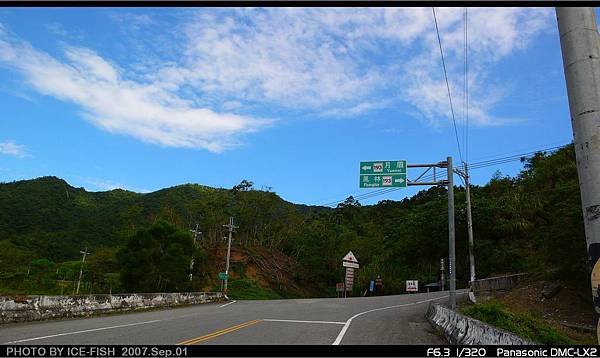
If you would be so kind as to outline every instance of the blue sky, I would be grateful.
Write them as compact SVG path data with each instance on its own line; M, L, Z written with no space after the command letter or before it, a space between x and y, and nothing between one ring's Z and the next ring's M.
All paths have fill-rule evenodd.
M247 178L259 188L270 187L286 200L299 203L321 204L372 190L358 188L359 160L405 159L410 163L436 162L450 155L459 160L431 8L375 8L249 9L217 8L195 9L173 8L0 8L0 181L11 181L49 175L59 176L75 186L98 192L118 187L145 192L188 182L228 188ZM554 8L469 8L469 151L463 138L464 8L436 8L463 154L471 162L568 143L572 136ZM474 184L485 184L496 169L513 176L521 169L518 162L472 171ZM362 201L366 205L385 199L398 200L423 188L410 188ZM409 179L420 172L409 171Z

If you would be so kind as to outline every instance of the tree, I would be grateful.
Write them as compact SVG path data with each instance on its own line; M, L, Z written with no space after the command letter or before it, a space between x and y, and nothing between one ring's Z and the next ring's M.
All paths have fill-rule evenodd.
M337 208L341 208L350 206L359 207L361 206L360 202L353 197L354 196L348 196L350 197L346 198L343 202L338 204L337 207Z
M94 250L94 251L86 262L86 268L88 272L88 278L94 286L94 292L109 292L117 289L117 287L113 287L114 283L111 279L111 274L117 273L119 271L118 262L116 256L116 252L114 248L105 247L101 247Z
M179 291L189 289L188 277L190 260L196 252L193 245L193 240L190 233L165 222L158 222L149 228L138 230L134 236L130 237L124 248L117 253L117 257L120 267L121 280L124 290L129 292L170 291Z
M254 183L251 181L246 180L244 179L237 185L232 188L233 191L249 191L253 187Z

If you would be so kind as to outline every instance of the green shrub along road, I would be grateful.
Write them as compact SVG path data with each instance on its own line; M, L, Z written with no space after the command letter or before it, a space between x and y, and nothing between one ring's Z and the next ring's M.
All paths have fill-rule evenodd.
M580 332L568 330L573 337L568 336L564 327L560 329L546 321L541 313L535 311L520 309L516 309L496 300L491 300L484 303L478 303L474 305L468 305L460 309L463 314L518 335L522 337L541 344L597 344L597 339L596 334L588 332Z

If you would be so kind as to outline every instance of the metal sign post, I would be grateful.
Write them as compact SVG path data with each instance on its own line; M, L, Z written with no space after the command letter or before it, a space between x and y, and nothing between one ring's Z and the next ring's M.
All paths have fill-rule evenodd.
M446 161L430 164L407 164L405 160L389 161L370 161L360 162L360 182L359 187L364 188L389 187L402 187L420 185L446 185L448 188L448 218L449 240L449 255L448 259L449 269L449 305L453 310L456 306L456 283L455 260L455 234L454 211L453 171L452 162L452 157L448 156ZM413 181L406 179L406 175L407 168L428 168L418 177ZM446 168L448 177L447 180L436 180L435 168ZM434 176L433 181L427 182L418 182L419 179L433 167Z

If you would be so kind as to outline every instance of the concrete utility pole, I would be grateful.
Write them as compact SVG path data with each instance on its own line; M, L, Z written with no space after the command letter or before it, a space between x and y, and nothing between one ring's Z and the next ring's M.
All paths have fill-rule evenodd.
M456 284L455 277L456 279L455 264L455 231L454 208L453 174L454 174L452 166L452 157L447 157L448 203L448 218L449 240L449 287L450 285L449 300L450 308L454 309L456 306Z
M445 271L444 258L441 258L440 262L441 278L441 291L444 291L445 289L445 278L444 273Z
M225 270L226 277L224 281L224 292L227 292L228 280L228 275L230 259L230 253L232 237L233 230L238 227L233 224L233 217L230 217L230 219L229 224L225 225L222 225L227 228L228 228L229 232L228 241L228 245L226 261L226 272Z
M470 177L468 171L468 167L467 163L464 163L464 167L466 194L467 225L468 231L468 236L469 244L468 242L469 251L470 273L470 283L474 281L476 277L475 272L474 248L473 235L471 207L470 182Z
M84 251L80 251L81 254L83 254L78 281L76 289L76 294L79 294L80 286L82 275L83 266L87 255L90 254L87 250L87 246Z
M463 178L465 184L466 192L466 201L467 223L469 246L470 277L469 283L475 281L475 268L474 251L472 221L471 206L470 183L470 177L468 171L468 167L467 163L463 162L463 168L462 172L459 168L454 168L454 172ZM471 299L474 303L474 295L470 294Z
M600 74L600 47L597 23L593 7L557 7L556 10L567 90L574 138L574 142L578 173L589 262L591 270L592 293L596 312L600 314L600 298L597 293L600 288L600 267L598 263L600 255ZM598 325L600 335L600 319Z

